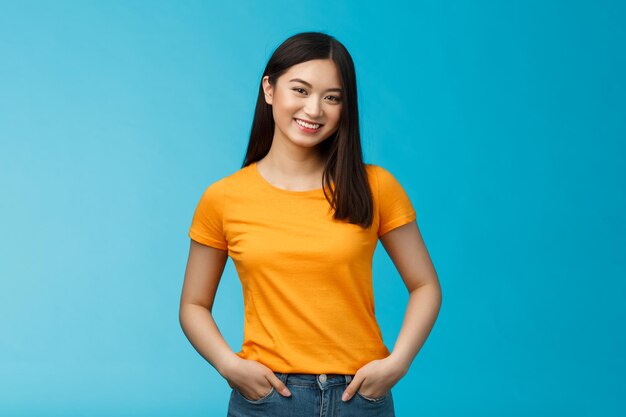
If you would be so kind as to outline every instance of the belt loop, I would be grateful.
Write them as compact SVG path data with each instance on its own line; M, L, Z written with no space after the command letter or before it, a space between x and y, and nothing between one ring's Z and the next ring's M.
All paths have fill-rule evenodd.
M352 376L350 375L344 375L345 377L346 385L347 385L351 382L352 378Z
M287 373L275 372L276 375L286 386L288 377L289 374Z

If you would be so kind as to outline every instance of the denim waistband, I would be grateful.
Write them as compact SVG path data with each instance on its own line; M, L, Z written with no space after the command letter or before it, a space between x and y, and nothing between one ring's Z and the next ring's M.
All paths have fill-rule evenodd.
M288 384L303 386L317 386L323 389L323 388L328 386L347 385L352 381L354 375L342 374L316 374L294 373L289 373L273 372L284 384L290 383Z

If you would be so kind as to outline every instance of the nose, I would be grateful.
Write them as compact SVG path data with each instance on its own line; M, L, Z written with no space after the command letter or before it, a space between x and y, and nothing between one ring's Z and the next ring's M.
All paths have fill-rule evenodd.
M319 100L316 96L312 95L306 102L305 106L303 110L311 119L315 119L319 117L322 113L322 107Z

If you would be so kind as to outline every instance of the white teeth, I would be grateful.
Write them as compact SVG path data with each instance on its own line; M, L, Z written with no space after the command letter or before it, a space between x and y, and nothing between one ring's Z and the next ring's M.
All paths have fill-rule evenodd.
M296 119L296 122L301 125L308 128L315 129L319 128L320 126L320 124L310 124L305 122L298 119Z

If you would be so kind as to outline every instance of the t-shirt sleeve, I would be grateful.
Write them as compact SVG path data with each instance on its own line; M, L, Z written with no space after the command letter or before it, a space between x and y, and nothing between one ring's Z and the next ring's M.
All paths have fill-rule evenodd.
M378 185L379 217L379 227L377 233L379 237L391 230L415 220L416 220L416 213L407 193L394 176L388 171L380 166L376 166L376 170Z
M224 198L221 183L217 181L206 188L198 203L194 213L188 235L192 239L202 244L214 247L220 249L227 250L228 246L224 235L223 224L223 210Z

